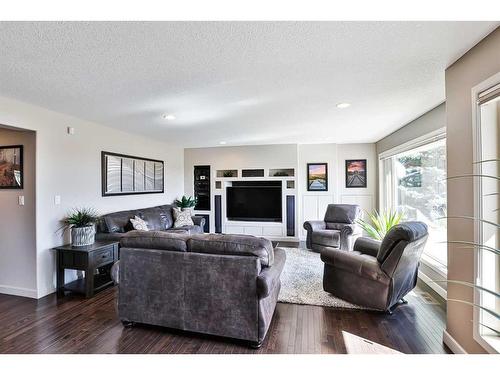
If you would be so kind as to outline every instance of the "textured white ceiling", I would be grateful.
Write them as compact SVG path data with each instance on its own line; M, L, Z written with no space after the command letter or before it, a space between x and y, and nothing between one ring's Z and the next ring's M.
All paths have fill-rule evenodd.
M214 146L225 140L228 145L250 144L335 142L340 143L376 141L445 100L444 69L495 28L499 23L485 22L63 22L0 22L0 95L10 97L113 127L162 139L172 139L188 147ZM165 112L176 114L177 120L169 122L160 117ZM351 108L340 110L334 105L340 102L351 102Z

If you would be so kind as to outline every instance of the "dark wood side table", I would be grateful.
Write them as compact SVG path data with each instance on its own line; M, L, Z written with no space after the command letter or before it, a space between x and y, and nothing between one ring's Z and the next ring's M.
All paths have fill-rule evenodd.
M57 296L63 296L65 291L70 291L85 294L86 298L90 298L97 292L113 284L110 274L110 270L113 264L118 260L119 252L119 242L115 241L97 241L92 245L79 247L75 247L70 245L65 245L53 248L57 253ZM69 269L85 271L85 277L66 284L64 278L65 269ZM96 274L96 269L100 271Z

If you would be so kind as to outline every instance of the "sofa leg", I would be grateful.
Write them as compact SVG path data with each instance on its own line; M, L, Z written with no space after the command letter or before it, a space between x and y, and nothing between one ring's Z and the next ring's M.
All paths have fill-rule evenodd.
M262 345L262 341L253 341L249 342L249 344L250 348L255 349L259 349Z
M122 323L125 328L133 328L131 327L135 326L135 322L127 321L128 320L123 320L121 321Z

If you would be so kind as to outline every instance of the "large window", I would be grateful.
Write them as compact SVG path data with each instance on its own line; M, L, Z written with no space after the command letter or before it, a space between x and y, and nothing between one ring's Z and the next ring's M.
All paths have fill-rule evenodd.
M489 351L498 352L500 348L500 341L498 333L500 329L500 320L489 311L500 313L500 299L494 293L500 293L500 256L490 249L500 249L500 240L498 223L500 223L500 181L495 178L500 176L500 129L500 84L479 94L477 105L477 119L475 123L475 143L474 154L476 162L474 166L474 173L479 177L475 177L475 214L476 220L475 241L478 245L475 252L476 268L476 283L490 291L475 289L475 303L480 305L483 309L476 309L474 316L475 330L474 334L477 340Z
M429 229L429 238L424 252L423 261L427 260L428 264L442 272L446 272L447 256L446 210L447 206L446 175L446 149L445 134L441 132L391 151L380 156L381 171L381 207L385 210L396 209L404 213L404 220L417 220L426 223Z

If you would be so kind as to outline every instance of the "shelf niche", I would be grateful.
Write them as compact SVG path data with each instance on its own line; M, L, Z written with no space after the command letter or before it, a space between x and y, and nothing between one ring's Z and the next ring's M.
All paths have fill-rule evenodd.
M216 175L217 178L237 178L238 176L238 170L217 170Z
M269 169L269 177L294 177L295 175L295 171L292 167L291 169Z

